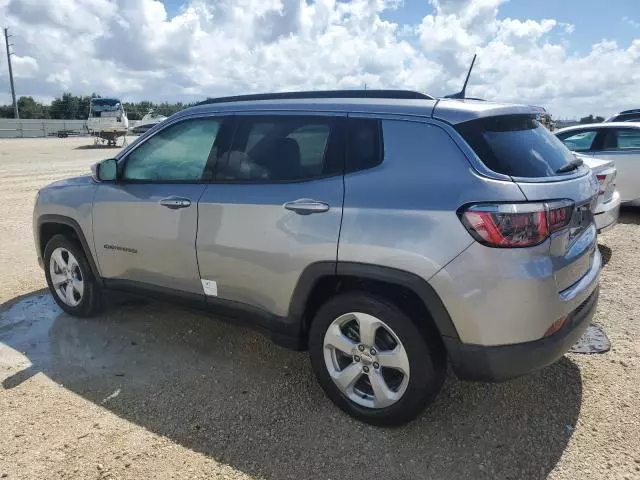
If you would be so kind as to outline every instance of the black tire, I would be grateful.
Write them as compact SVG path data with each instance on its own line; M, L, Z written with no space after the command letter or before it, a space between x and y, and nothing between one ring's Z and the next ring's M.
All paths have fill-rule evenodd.
M440 345L439 339L431 339L398 307L385 299L361 292L354 292L339 295L329 300L320 308L312 322L309 334L309 352L312 366L318 381L330 399L345 412L362 421L373 425L386 427L402 425L413 419L423 411L425 407L435 399L443 384L446 373L446 355ZM370 408L357 404L346 396L335 384L327 370L324 358L324 336L331 323L340 316L350 312L362 312L378 318L391 328L402 342L408 356L410 371L408 384L404 395L394 404L384 408Z
M59 234L52 237L46 245L44 253L44 267L46 279L49 289L54 299L61 309L71 315L79 317L89 317L94 315L100 311L102 307L102 293L100 288L90 267L85 254L78 242L63 235ZM84 285L84 291L78 305L74 306L67 305L59 296L53 285L50 271L51 257L56 248L63 248L69 251L74 256L77 261Z

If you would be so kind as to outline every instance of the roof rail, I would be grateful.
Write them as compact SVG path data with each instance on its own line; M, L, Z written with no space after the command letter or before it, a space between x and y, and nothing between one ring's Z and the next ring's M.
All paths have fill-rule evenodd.
M202 105L246 101L276 100L297 99L345 98L353 99L358 98L395 99L419 99L434 100L434 97L419 92L407 90L329 90L325 91L310 91L269 93L242 95L214 98L209 98L195 105Z
M640 113L640 109L633 109L629 110L622 111L617 115L623 114L636 113Z

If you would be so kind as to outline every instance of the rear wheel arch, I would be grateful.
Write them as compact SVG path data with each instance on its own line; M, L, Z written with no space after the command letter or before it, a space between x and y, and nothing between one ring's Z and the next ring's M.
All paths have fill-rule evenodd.
M61 234L75 241L83 250L93 274L97 282L101 284L101 278L100 273L86 238L80 226L76 220L66 216L51 214L46 214L38 217L38 230L37 247L40 258L44 258L44 253L47 243L56 235Z
M301 326L301 337L305 347L311 322L319 308L331 297L349 291L360 291L369 292L394 303L413 318L424 318L424 321L417 322L424 334L437 334L439 338L446 337L459 339L457 331L447 311L435 290L423 279L412 273L389 267L353 262L318 262L307 267L301 275L290 303L289 317Z

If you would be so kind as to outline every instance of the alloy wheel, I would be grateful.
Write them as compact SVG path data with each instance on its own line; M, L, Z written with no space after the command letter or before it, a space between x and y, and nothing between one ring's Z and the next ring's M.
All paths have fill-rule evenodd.
M58 247L51 253L49 264L49 271L52 285L56 294L62 302L71 307L75 307L79 305L82 300L84 292L84 281L78 261L70 251L64 248Z
M327 369L334 383L345 396L355 403L364 407L376 409L388 407L399 401L405 392L409 381L410 369L408 355L401 341L392 329L380 319L368 314L357 312L342 314L331 323L324 336L324 358Z

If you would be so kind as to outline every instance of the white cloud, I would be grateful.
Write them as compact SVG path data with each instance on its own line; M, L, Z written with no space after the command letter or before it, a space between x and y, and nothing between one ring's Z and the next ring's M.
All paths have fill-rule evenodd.
M640 38L625 46L609 41L596 42L586 54L571 53L570 42L575 26L552 19L498 18L499 9L506 0L429 0L434 11L414 24L400 25L384 19L384 11L400 7L401 0L354 0L349 3L336 0L189 0L172 19L161 2L153 0L0 0L0 14L14 34L17 94L48 98L66 91L122 96L126 99L181 100L256 91L324 88L328 89L361 87L366 82L370 88L412 88L438 95L459 90L473 52L480 55L468 89L470 95L490 99L542 104L558 116L605 114L640 104ZM6 81L6 64L0 61L0 81ZM0 101L9 101L5 92Z
M627 24L634 28L640 28L640 21L635 20L627 16L625 16L622 18L622 22Z
M14 77L19 78L29 78L34 77L37 73L39 69L38 62L32 57L28 56L24 56L12 55L12 65L13 69Z
M567 34L572 34L575 30L575 25L567 23L559 23L558 25L564 28L564 32Z

